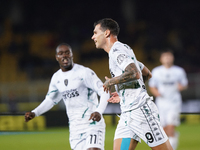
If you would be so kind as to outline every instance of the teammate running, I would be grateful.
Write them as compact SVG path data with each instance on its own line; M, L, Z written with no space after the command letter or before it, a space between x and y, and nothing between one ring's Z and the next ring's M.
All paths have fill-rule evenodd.
M67 115L69 119L70 143L71 149L76 150L104 150L105 128L105 124L102 115L107 105L107 101L110 95L103 91L103 83L92 70L79 64L73 63L73 55L71 47L68 44L64 43L57 46L56 51L56 59L60 65L60 69L53 75L50 83L48 92L43 102L36 108L30 112L25 113L25 121L27 122L37 116L41 115L49 110L60 101L63 100L66 106ZM100 103L98 103L97 93L100 97Z
M179 136L178 131L177 133L175 129L180 123L180 117L182 102L182 100L180 92L181 91L185 90L187 87L188 81L186 75L186 74L183 68L174 65L174 58L173 54L171 50L167 50L162 52L160 57L160 61L162 65L157 67L152 70L153 77L149 81L149 89L152 94L156 97L156 104L159 110L161 123L165 131L169 138L169 140L174 150L176 150L176 149L178 145L178 138Z

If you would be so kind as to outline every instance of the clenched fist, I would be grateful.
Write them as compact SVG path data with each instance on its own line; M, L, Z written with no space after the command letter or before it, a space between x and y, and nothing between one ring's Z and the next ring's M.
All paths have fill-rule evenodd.
M98 112L93 112L90 117L89 120L97 121L97 122L101 120L101 114Z
M35 117L35 113L31 112L26 112L25 115L25 122L27 122Z

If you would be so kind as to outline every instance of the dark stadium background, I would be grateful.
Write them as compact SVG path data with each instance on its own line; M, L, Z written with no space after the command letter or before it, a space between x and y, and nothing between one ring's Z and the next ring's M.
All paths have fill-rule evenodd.
M59 68L58 64L55 59L55 49L58 44L62 42L69 43L73 49L75 62L89 67L94 70L103 82L105 75L110 76L108 68L108 60L106 52L96 49L94 43L91 39L93 32L93 23L98 20L107 17L112 18L118 22L121 30L119 36L119 40L130 45L133 49L138 59L151 69L159 65L159 51L165 48L173 48L175 55L175 64L181 66L186 70L189 81L189 88L182 93L183 97L183 114L187 113L198 114L200 111L200 66L199 52L200 46L200 2L196 0L176 0L172 1L166 0L102 0L98 1L90 0L59 0L55 1L39 0L1 0L0 3L0 113L0 117L5 117L0 119L0 130L12 130L12 115L23 115L25 111L29 111L34 108L43 100L48 89L49 82L53 73ZM58 120L58 116L65 111L62 103L58 104L50 112L46 113L46 123L50 126L62 125L66 123ZM106 114L119 113L119 106L114 104L109 106L106 112ZM26 125L23 125L22 129L27 129ZM50 120L56 117L58 121ZM116 118L112 118L114 123ZM188 117L183 117L184 120ZM197 121L200 121L198 116Z

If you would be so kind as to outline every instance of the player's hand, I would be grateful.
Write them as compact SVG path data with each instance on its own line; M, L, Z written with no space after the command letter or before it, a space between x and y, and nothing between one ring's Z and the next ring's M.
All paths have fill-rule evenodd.
M111 89L112 87L109 82L110 82L110 78L109 78L105 76L106 81L105 81L103 85L104 91L106 91L108 94L108 91L111 95Z
M35 117L35 113L31 112L26 112L25 115L25 122L27 122Z
M90 117L89 120L97 121L97 122L101 120L101 114L98 112L93 112Z
M110 97L107 101L111 103L119 103L120 102L120 98L117 92L113 92L112 94L111 92L111 99Z
M177 85L178 92L179 90L180 92L188 88L186 87L188 86L184 86L179 83Z

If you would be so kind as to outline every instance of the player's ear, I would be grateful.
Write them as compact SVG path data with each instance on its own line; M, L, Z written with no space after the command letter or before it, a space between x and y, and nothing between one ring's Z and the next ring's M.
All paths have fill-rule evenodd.
M110 36L111 32L110 34L110 30L107 29L105 32L105 34L106 38Z

